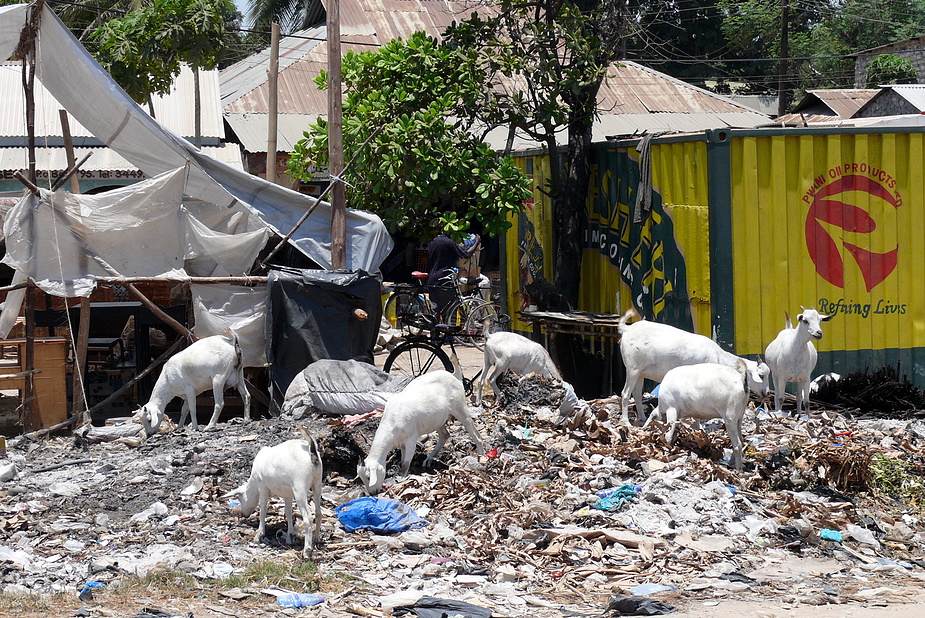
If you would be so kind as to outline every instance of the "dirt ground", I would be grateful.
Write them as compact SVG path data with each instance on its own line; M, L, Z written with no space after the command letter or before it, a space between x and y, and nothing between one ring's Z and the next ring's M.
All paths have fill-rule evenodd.
M860 423L831 413L806 420L782 419L762 424L762 435L752 428L749 471L740 475L722 463L724 431L683 431L673 448L659 443L658 430L622 429L607 421L613 402L592 402L592 413L555 423L556 387L546 381L505 381L503 397L475 415L477 426L498 457L477 458L464 431L453 423L451 440L433 470L421 469L425 441L407 478L390 477L384 496L410 505L432 525L393 537L343 530L333 508L363 493L353 471L377 426L376 418L352 428L328 417L264 418L248 424L224 415L216 432L198 432L165 424L161 433L141 442L90 442L65 435L43 440L11 440L10 459L18 468L17 476L0 486L0 615L152 618L297 615L381 617L389 614L379 606L387 596L413 591L491 608L496 616L603 616L611 595L628 596L634 586L657 583L677 587L650 597L673 605L679 618L840 618L925 616L925 597L921 519L893 499L868 493L851 497L831 489L815 494L800 486L827 466L830 483L853 472L866 449L922 455L921 427L871 421ZM295 436L294 425L305 424L319 437L326 454L321 549L315 551L312 579L328 600L313 608L283 609L266 592L266 576L230 586L222 577L245 578L249 564L300 564L301 535L288 545L280 501L273 501L268 520L269 539L255 544L256 515L237 520L223 494L244 481L257 450ZM816 531L858 523L880 532L877 549L847 537L841 544L795 535L791 523L806 520ZM611 512L592 509L596 491L623 483L637 484L640 497ZM802 467L774 468L771 450L784 444L808 462ZM481 369L481 352L461 346L458 352L463 374L471 378ZM89 600L81 602L75 592L91 580L107 584ZM14 594L56 592L51 601L38 596L18 605L9 601ZM274 585L294 590L297 583L290 571ZM164 585L165 573L181 573L180 585ZM164 613L143 614L145 606ZM850 466L836 467L843 456Z

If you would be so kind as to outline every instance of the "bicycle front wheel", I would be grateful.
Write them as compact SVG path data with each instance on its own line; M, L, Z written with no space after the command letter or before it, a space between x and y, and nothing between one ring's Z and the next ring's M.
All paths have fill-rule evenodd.
M426 341L407 341L397 346L389 355L384 364L383 369L386 373L411 377L417 377L429 372L443 369L452 373L454 369L451 360L442 349Z
M507 329L507 322L501 319L500 307L494 303L484 302L471 308L464 327L465 338L473 343L479 350L483 350L487 335Z

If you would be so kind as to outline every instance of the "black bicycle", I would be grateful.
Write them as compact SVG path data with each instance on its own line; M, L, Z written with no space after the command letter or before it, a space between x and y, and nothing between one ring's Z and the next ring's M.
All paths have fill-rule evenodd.
M445 370L453 373L459 365L455 345L456 341L470 341L478 337L484 342L485 334L466 332L462 326L436 323L432 315L424 314L416 318L404 317L412 322L422 331L428 334L410 336L408 340L395 347L388 356L383 367L384 371L391 374L416 377L435 370ZM463 383L467 394L471 394L473 386L481 374L481 369L472 379L462 376ZM510 316L502 314L496 318L496 330L503 330L510 321ZM448 346L450 350L449 356L443 347ZM490 325L486 324L485 328L490 330Z
M467 293L462 291L457 269L453 269L440 279L440 284L435 286L424 284L428 274L416 271L411 275L417 280L418 284L395 284L392 294L386 302L383 313L392 326L407 336L420 336L429 330L429 324L445 324L460 327L458 333L464 335L466 341L481 350L486 336L497 330L502 330L511 320L501 320L502 312L500 306L479 296L477 287ZM436 288L455 291L454 296L439 313L434 309L429 293Z

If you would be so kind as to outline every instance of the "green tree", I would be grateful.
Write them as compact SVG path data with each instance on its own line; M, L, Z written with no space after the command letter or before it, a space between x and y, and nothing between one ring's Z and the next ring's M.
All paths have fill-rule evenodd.
M552 201L554 245L555 285L574 307L578 297L586 200L590 181L590 158L593 124L597 114L597 95L611 62L618 57L627 28L626 3L622 0L540 0L533 2L501 0L495 4L496 14L485 18L474 16L448 29L445 41L471 56L471 64L491 73L489 84L513 79L522 89L485 88L482 101L471 111L489 125L503 124L522 132L543 144L551 160L551 181L548 190ZM564 149L559 146L563 129L565 134Z
M797 59L789 63L786 79L789 87L796 90L813 88L854 87L854 61L850 54L919 35L925 19L925 4L920 0L896 0L889 2L870 0L806 0L798 2L791 0L789 14L789 57ZM751 92L776 91L778 79L781 29L781 0L717 0L722 16L722 31L729 49L724 58L729 61L725 67L731 78L749 83Z
M507 216L520 210L531 194L529 181L508 157L498 157L484 142L473 120L457 115L464 107L474 105L486 86L483 74L463 56L418 31L406 41L395 39L374 52L348 53L342 58L345 160L352 161L344 176L349 204L377 213L392 233L401 229L406 235L428 240L439 230L459 240L468 230L496 235L508 227ZM325 167L328 161L327 122L323 118L312 124L295 147L288 163L289 175L306 181L315 167ZM326 88L326 73L316 79L319 88Z
M918 75L914 64L911 59L904 58L889 54L880 54L871 59L866 68L866 87L875 88L883 84L914 84L918 82Z
M200 146L200 92L198 84L199 69L216 69L225 50L226 34L229 27L233 27L237 13L231 0L154 0L152 3L103 24L91 34L91 39L99 43L96 53L97 60L136 101L150 103L151 95L167 93L183 62L188 63L193 69L196 80L195 97L196 141Z

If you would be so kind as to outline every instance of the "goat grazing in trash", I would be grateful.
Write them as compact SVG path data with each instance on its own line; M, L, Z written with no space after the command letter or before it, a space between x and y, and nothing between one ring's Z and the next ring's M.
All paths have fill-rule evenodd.
M153 389L150 399L134 416L141 421L148 435L156 434L164 417L167 404L175 397L182 397L183 404L179 423L181 427L190 413L193 430L198 430L196 395L211 388L214 396L214 410L206 430L214 429L224 404L224 388L235 387L244 401L244 421L250 421L250 395L246 388L244 380L242 351L236 334L229 330L227 334L215 335L198 340L166 361Z
M833 316L823 315L812 309L806 309L801 306L802 313L797 316L797 326L792 328L788 314L785 327L767 347L765 351L765 357L771 370L774 392L775 413L781 413L780 394L785 390L787 382L795 382L797 386L797 414L805 408L805 412L809 413L809 399L811 375L816 365L818 354L812 342L822 338L821 322L830 320Z
M469 413L463 383L455 376L444 369L423 374L410 382L403 391L392 396L385 405L383 415L372 442L369 453L364 462L358 465L357 472L370 494L377 494L381 488L386 474L386 457L395 448L401 448L401 475L408 473L418 440L421 436L437 432L437 442L425 460L425 467L430 466L440 453L449 435L447 424L450 417L457 419L464 427L475 444L480 455L485 452L483 441Z
M748 400L747 367L741 358L735 368L723 364L707 363L678 366L668 371L659 386L658 405L647 420L645 426L655 419L660 419L663 415L670 428L666 435L667 444L673 444L678 420L685 418L693 418L699 420L719 418L723 421L732 446L732 463L739 472L743 469L743 455L742 424Z
M312 547L320 545L321 494L323 474L321 454L316 439L303 427L298 427L301 438L289 440L272 447L262 447L254 459L250 475L246 483L223 495L223 499L239 497L241 504L241 515L248 518L259 505L259 522L254 541L258 543L264 538L267 507L271 496L277 496L284 499L287 524L286 542L291 544L295 530L293 519L293 501L298 505L303 521L304 544L302 554L309 559ZM314 502L314 532L309 533L310 514L308 508L309 498Z
M716 342L705 336L688 332L672 326L642 319L627 325L628 319L641 317L633 307L620 317L618 328L620 335L620 349L626 372L626 380L621 395L622 421L625 426L629 424L629 398L632 393L635 399L637 421L643 421L642 399L644 379L661 382L670 370L681 366L705 363L715 363L734 368L738 367L740 361L745 363L749 389L762 397L766 394L769 384L770 369L765 363L741 358L722 349Z
M485 342L483 368L477 390L476 405L481 405L484 382L488 381L496 398L500 393L496 379L509 370L520 375L532 373L556 380L561 380L561 376L547 351L542 345L516 333L506 332L498 332L490 334Z

